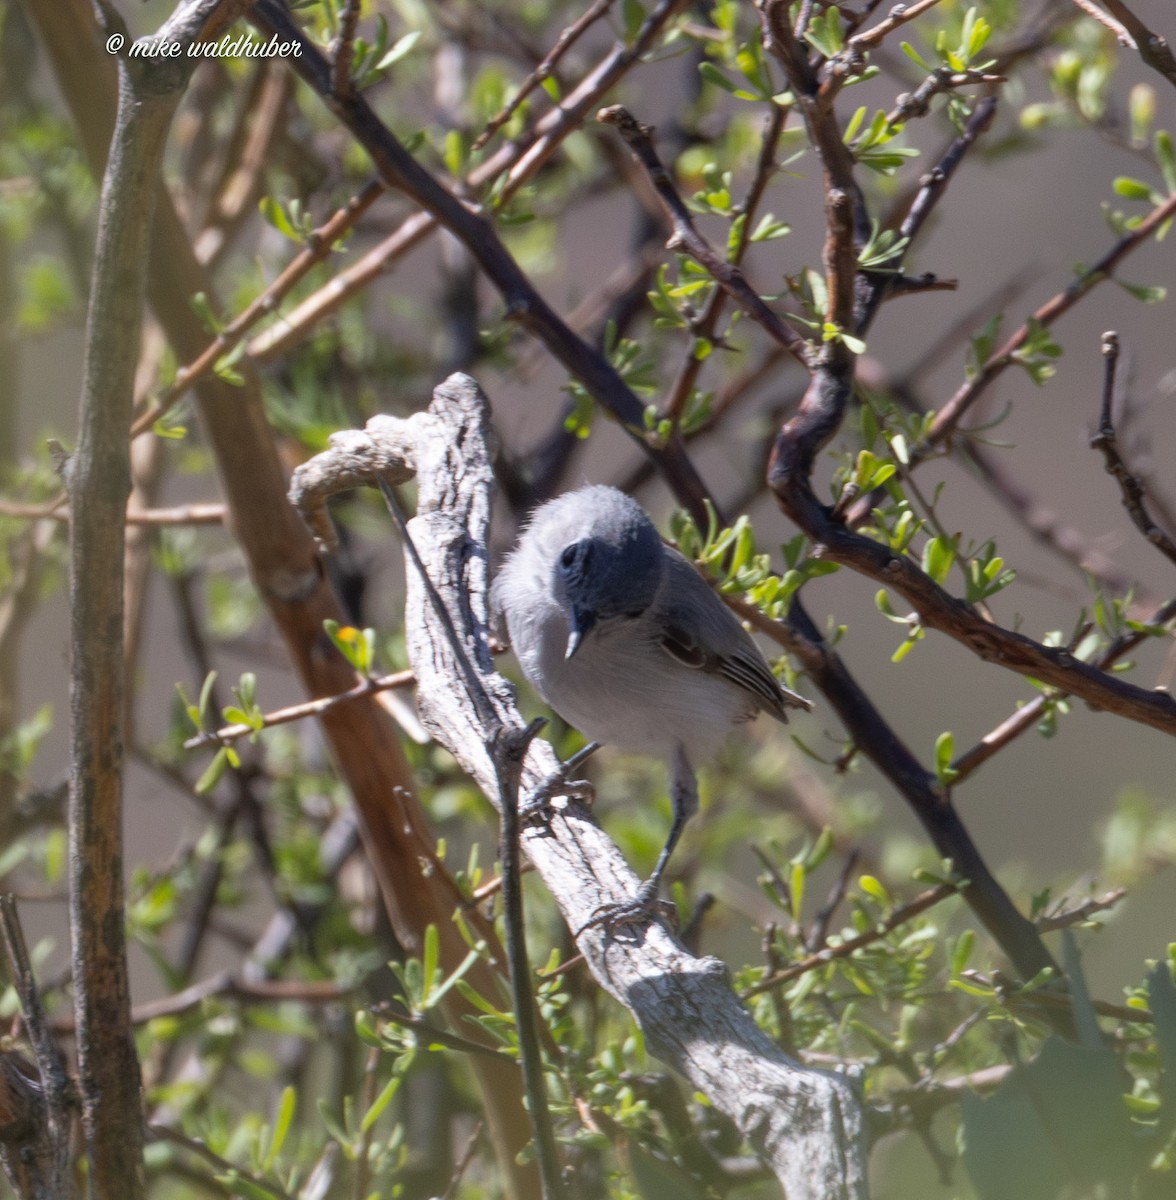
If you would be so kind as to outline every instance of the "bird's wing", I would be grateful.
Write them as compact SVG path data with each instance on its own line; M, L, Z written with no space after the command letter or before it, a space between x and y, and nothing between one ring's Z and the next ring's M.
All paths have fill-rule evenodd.
M783 722L787 722L787 707L810 708L812 703L779 684L756 645L737 619L688 561L677 552L666 549L667 561L662 590L656 602L661 607L664 630L660 644L665 651L684 665L721 676L745 691L756 706Z

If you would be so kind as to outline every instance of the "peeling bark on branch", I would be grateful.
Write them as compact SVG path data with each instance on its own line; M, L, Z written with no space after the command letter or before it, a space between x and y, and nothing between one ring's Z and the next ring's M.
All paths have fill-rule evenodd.
M850 1084L835 1074L803 1068L773 1045L738 1002L722 962L690 956L658 921L621 934L591 926L579 935L579 947L600 985L633 1013L651 1050L731 1118L781 1180L791 1200L864 1200L866 1189L861 1108ZM406 637L418 684L422 720L495 803L501 793L490 748L497 732L524 729L512 686L494 670L488 641L488 534L492 483L487 401L473 379L456 374L436 389L430 410L407 419L375 417L365 430L372 446L362 449L354 433L341 440L343 487L355 486L357 461L385 461L390 454L403 453L403 468L416 468L419 507L408 531L461 642L456 650L409 557ZM524 849L571 925L580 926L585 913L632 898L639 881L582 804L571 800L544 825L523 832ZM294 476L292 499L310 492L308 521L321 529L326 469L335 450L329 450ZM560 766L548 743L536 738L524 763L522 787L535 789Z

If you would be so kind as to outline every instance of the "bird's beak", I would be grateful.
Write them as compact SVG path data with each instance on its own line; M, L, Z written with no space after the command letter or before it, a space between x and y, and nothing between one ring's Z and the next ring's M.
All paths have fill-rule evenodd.
M570 632L565 653L565 660L571 660L582 644L584 637L588 634L595 624L597 619L596 613L590 610L573 607L570 613Z

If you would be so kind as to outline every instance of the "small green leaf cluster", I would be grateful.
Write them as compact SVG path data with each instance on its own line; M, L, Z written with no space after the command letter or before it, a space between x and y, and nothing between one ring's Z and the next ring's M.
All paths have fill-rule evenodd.
M847 125L842 138L858 163L882 175L889 176L901 168L907 159L918 157L920 152L916 148L893 145L895 140L901 132L901 127L890 124L884 111L878 109L867 125L866 118L869 109L863 105L854 112Z
M718 0L709 13L714 27L724 35L717 42L708 39L702 44L707 58L699 65L699 72L705 82L744 102L786 102L786 95L778 96L770 65L765 61L761 33L757 25L753 25L743 40L738 29L741 5L732 0Z

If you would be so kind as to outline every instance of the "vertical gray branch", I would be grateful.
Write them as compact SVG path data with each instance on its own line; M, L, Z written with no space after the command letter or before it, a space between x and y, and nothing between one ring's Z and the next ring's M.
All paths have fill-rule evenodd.
M146 1194L140 1071L132 1034L126 957L122 827L125 690L123 641L125 510L131 486L128 435L145 291L150 234L168 129L191 67L187 58L164 60L122 59L119 63L119 95L115 129L102 187L89 308L77 447L65 471L71 511L71 543L69 572L71 681L70 918L80 1084L93 1197L133 1200ZM216 20L230 19L243 8L241 1L191 0L177 9L158 36L186 44Z

